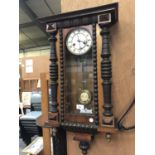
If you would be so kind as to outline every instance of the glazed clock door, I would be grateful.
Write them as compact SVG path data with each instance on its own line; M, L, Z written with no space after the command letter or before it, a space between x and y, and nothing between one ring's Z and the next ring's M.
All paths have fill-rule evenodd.
M65 81L64 79L65 105L65 117L67 121L73 121L75 120L79 123L92 123L94 122L93 113L93 69L92 48L92 27L90 24L89 26L81 27L76 27L68 29L64 29L64 35L65 33L64 42L65 42L64 47L65 51L64 56L64 65L65 67L64 72Z

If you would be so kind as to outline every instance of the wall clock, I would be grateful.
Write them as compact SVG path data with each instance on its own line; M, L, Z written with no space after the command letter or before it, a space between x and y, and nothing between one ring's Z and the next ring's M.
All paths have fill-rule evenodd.
M114 133L117 129L115 116L113 116L111 98L111 78L112 78L110 45L109 41L110 29L118 20L118 3L113 3L107 5L70 12L40 19L41 23L46 26L46 30L50 35L49 41L51 45L50 60L50 85L52 97L51 98L51 108L49 120L48 121L54 133L53 141L54 149L54 155L67 155L66 146L66 140L65 136L66 131L74 132L74 140L79 141L79 146L83 154L85 155L93 138L97 133L102 132L106 134L107 139L110 139L112 133ZM96 35L97 24L100 28L100 36L102 39L102 51L97 51L97 45ZM100 52L102 60L100 70L101 68L101 75L98 74L97 56ZM103 93L104 99L101 104L98 101L98 93ZM102 84L103 90L102 92L98 92L98 86ZM99 111L102 111L102 118L99 118ZM57 42L59 45L59 50L55 47ZM101 77L100 84L97 76Z

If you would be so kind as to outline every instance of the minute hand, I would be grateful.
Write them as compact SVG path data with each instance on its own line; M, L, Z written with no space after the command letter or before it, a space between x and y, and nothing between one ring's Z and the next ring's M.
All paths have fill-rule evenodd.
M79 43L82 42L84 46L81 48L84 48L85 46L89 46L87 43L87 41L84 41L78 40Z
M78 42L82 42L83 44L87 44L87 41L77 40Z

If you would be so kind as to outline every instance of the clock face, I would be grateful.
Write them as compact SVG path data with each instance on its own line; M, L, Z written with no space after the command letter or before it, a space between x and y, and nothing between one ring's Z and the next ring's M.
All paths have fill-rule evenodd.
M77 55L82 55L88 52L90 49L92 45L92 39L91 34L88 32L89 31L83 28L77 28L79 29L75 29L70 32L66 40L66 44L67 48L72 54Z

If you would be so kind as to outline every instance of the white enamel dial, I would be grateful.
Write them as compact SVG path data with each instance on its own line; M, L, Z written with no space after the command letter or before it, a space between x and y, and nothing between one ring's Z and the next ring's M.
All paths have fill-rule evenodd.
M72 31L71 31L66 40L66 44L67 48L72 54L77 55L82 55L88 52L90 49L92 45L92 39L91 35L86 29L82 28L77 28L79 29L76 29Z

